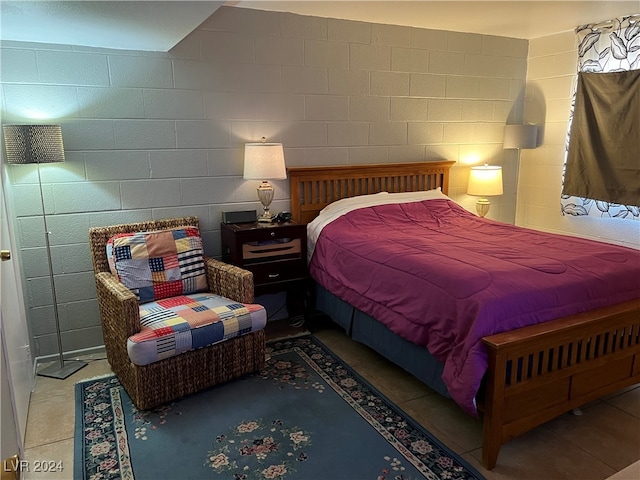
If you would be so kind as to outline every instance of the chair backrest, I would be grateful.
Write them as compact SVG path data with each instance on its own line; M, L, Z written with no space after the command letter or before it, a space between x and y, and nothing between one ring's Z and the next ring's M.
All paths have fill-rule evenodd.
M142 222L101 227L92 227L89 231L89 244L95 273L102 272L110 272L107 257L106 246L109 239L117 234L126 233L133 233L147 231L154 231L161 230L183 226L193 226L199 228L199 220L196 216L186 217L156 220Z

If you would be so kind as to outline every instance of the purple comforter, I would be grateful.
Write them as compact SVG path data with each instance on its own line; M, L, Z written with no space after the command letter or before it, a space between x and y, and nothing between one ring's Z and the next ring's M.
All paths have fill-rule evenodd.
M640 251L615 245L530 230L477 217L450 200L437 200L378 206L355 210L336 219L321 231L310 265L311 276L321 285L345 301L377 319L398 335L426 348L444 364L443 379L453 399L468 413L477 415L475 398L487 366L487 352L480 339L485 336L629 300L640 297Z

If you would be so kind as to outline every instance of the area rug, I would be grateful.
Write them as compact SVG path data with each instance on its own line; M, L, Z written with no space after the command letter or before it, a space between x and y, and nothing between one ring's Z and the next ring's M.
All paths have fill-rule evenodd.
M436 479L459 480L483 479L480 474L413 420L343 362L312 335L269 343L267 350L270 357L263 371L206 390L150 411L137 410L116 378L112 376L80 382L76 386L76 410L74 475L76 479L174 479L178 480L220 478L237 480L270 479L313 480L317 479L382 480Z

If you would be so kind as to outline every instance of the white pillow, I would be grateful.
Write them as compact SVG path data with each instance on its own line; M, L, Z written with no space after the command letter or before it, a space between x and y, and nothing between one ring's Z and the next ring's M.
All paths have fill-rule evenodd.
M392 193L388 194L392 202L388 203L400 203L400 201L407 202L420 201L424 200L437 199L451 199L441 191L441 187L436 188L431 190L414 192Z
M375 201L389 196L388 192L380 192L380 193L346 198L333 202L322 209L318 215L331 214L338 211L349 210L368 206L371 204L379 204Z
M448 199L450 198L441 192L441 187L434 189L425 191L394 193L384 192L341 199L330 204L320 211L318 215L332 215L336 213L343 214L355 209L360 208L377 205L414 202L433 199Z

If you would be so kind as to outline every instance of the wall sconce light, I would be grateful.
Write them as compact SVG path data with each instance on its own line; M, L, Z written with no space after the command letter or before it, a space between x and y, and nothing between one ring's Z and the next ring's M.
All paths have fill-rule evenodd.
M537 147L537 134L538 130L537 125L527 124L522 125L505 125L503 147L505 149L532 149Z
M484 217L489 211L490 203L486 196L495 196L503 194L502 167L498 166L490 166L486 164L483 166L477 166L471 167L467 192L470 195L480 196L476 204L476 209L479 216Z
M61 129L60 125L4 125L3 127L8 164L37 164L38 181L40 193L50 280L59 354L59 365L53 364L38 371L38 375L60 379L64 379L88 364L81 361L69 361L65 362L64 357L53 269L49 236L52 233L48 230L40 170L40 163L64 162L65 158Z
M244 160L244 169L243 178L247 180L262 180L262 184L257 189L257 194L260 201L263 206L263 213L257 217L258 222L272 222L275 216L270 213L269 208L274 196L274 190L267 180L270 179L287 179L282 143L267 143L263 136L260 143L249 143L245 144Z

